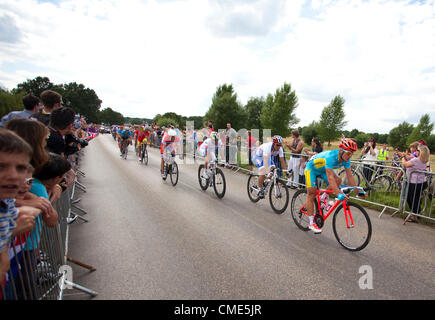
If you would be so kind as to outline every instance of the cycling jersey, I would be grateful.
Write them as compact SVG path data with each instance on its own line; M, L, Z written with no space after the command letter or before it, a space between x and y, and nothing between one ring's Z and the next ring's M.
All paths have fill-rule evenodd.
M316 179L319 175L324 181L328 182L327 174L326 173L326 169L337 169L343 167L346 169L350 167L350 160L346 161L340 161L339 154L339 149L334 149L336 150L322 152L313 156L307 164L304 172L306 179L307 188L316 187Z
M141 142L145 139L146 135L144 131L139 131L137 137L138 142Z
M133 133L131 131L121 130L123 131L119 130L118 132L119 136L123 139L126 139L133 136Z
M263 168L264 166L264 157L268 157L269 161L269 167L271 166L275 166L274 158L279 155L280 159L284 157L284 152L282 147L279 148L279 150L275 151L273 147L273 142L263 143L260 147L258 147L253 157L253 161L259 169Z
M160 153L163 158L163 155L164 151L169 152L175 151L175 144L179 143L180 139L179 137L175 136L175 137L174 141L171 141L171 137L167 134L166 133L163 137L161 144Z
M207 157L206 160L209 161L213 161L213 163L216 159L215 152L215 142L213 139L209 138L207 138L201 145L199 149L198 150L199 152L202 157Z

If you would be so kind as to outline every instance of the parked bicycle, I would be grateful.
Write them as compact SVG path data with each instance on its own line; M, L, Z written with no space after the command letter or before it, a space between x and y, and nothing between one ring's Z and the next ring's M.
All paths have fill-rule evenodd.
M364 163L358 163L352 167L352 174L358 187L362 183L371 190L381 192L386 192L391 190L393 183L393 179L388 174L382 173L381 168L383 167L377 166L373 169L369 167L364 167ZM349 184L345 171L346 170L342 170L337 174L341 179L343 184ZM364 168L370 172L371 176L369 180L366 174L363 173Z
M164 181L166 180L168 175L170 176L170 179L173 186L174 186L178 183L179 173L178 166L175 160L175 154L173 155L170 153L166 153L164 159L164 171L162 177Z
M224 197L226 190L226 182L224 174L222 170L215 165L213 168L209 169L208 178L205 178L204 176L206 170L204 164L201 164L198 169L198 178L201 189L205 191L209 187L213 186L216 196L220 199Z
M268 175L263 184L265 189L264 193L265 197L269 192L269 200L271 207L275 213L282 214L287 208L289 201L289 190L284 181L281 177L281 172L288 172L287 170L283 170L275 168L272 173ZM261 199L257 192L261 191L258 188L258 174L251 174L247 182L247 188L248 196L251 201L255 203Z
M315 212L314 220L318 227L322 228L326 219L334 212L332 224L335 237L340 244L349 251L359 251L365 248L370 241L372 232L372 227L370 219L366 211L363 207L356 203L347 200L351 191L358 190L365 193L368 190L361 187L353 187L341 186L340 190L347 195L343 201L337 199L327 202L327 197L323 194L329 194L333 191L316 189ZM291 204L291 215L296 225L303 231L309 231L309 217L305 207L307 200L307 189L300 189L293 196Z

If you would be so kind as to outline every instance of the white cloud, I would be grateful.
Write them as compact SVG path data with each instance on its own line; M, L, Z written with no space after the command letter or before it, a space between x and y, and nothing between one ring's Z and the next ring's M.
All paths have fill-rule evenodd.
M321 110L339 93L346 99L345 109L349 129L356 128L363 131L387 132L398 123L427 112L435 121L435 59L435 5L433 0L422 4L391 1L313 1L310 7L305 1L227 0L144 1L66 0L57 5L30 0L3 0L0 6L0 16L10 16L19 32L19 41L0 44L0 82L10 89L29 78L46 75L55 83L76 81L94 89L103 101L103 108L109 106L125 115L151 117L157 114L171 111L186 115L203 115L207 110L217 86L224 83L232 83L242 103L254 96L263 96L272 93L285 82L291 83L299 98L299 107L296 113L302 126L319 119Z

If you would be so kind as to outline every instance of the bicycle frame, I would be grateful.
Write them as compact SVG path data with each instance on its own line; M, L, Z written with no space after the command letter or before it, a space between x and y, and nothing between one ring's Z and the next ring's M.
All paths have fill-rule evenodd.
M351 228L354 227L354 224L351 212L349 206L347 206L347 197L343 200L342 201L337 199L330 209L324 214L323 210L321 207L321 202L320 195L324 193L329 193L327 194L333 193L333 191L327 190L322 190L316 189L316 197L317 201L318 211L322 217L325 221L335 210L342 202L343 204L343 209L345 213L345 216L347 228ZM305 206L301 208L301 212L307 215L308 215L308 212L303 210ZM351 224L349 226L349 219Z

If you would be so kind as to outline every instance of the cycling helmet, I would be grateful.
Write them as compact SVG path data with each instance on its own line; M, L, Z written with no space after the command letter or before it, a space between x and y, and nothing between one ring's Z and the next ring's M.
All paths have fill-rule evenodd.
M353 152L357 151L357 145L352 139L348 138L345 138L341 140L341 145L340 143L339 148L341 148L346 151L350 151Z
M281 144L281 146L283 142L283 138L281 136L277 135L274 135L272 141L273 139L273 144Z
M175 130L174 129L170 129L169 131L168 129L168 136L173 137L171 136L176 136L177 134Z

